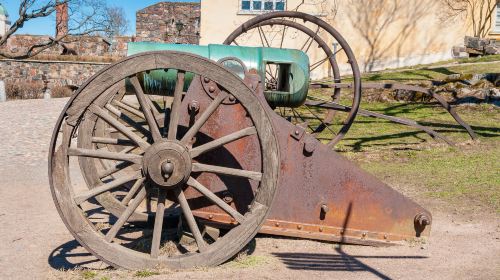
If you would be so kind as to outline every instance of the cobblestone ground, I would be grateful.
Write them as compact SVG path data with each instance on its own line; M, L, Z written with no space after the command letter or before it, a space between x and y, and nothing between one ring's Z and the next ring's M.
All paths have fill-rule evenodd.
M43 278L50 267L48 263L49 257L54 249L67 242L73 240L62 223L53 204L49 188L47 170L47 154L53 127L59 114L68 99L54 99L52 100L29 100L0 103L0 255L0 279L28 279Z
M39 165L46 162L49 144L53 128L58 117L68 99L64 99L9 101L11 102L0 103L0 153L2 156L2 163L11 163L7 165L25 166L26 168Z
M348 246L338 247L334 244L258 236L255 243L255 251L246 263L229 264L216 268L162 274L148 279L304 279L498 279L500 252L500 222L497 215L489 215L482 213L466 215L450 212L432 201L425 201L424 204L434 215L431 238L425 243L417 243L387 248ZM43 279L47 278L68 279L103 279L107 277L112 279L137 278L134 272L105 269L87 274L78 270L68 270L76 267L105 268L104 264L91 256L70 235L58 215L51 197L47 175L47 154L53 126L67 99L34 100L0 103L0 279Z

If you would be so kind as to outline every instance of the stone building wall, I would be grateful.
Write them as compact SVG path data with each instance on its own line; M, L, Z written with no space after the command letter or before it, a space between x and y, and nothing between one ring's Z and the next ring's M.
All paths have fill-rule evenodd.
M0 60L0 80L5 82L20 83L32 83L43 84L44 81L48 81L48 87L51 88L61 86L78 87L84 83L89 78L108 64L104 63L67 62L51 61L21 60Z
M159 2L161 3L150 6L138 11L136 15L136 33L137 41L146 41L161 42L176 43L199 44L200 24L200 3ZM178 22L182 23L183 27L179 35L177 27Z

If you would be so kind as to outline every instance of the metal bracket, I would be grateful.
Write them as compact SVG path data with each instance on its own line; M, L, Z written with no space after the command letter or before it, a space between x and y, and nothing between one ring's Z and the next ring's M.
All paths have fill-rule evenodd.
M300 141L303 137L305 133L305 131L302 127L298 126L295 126L291 133L291 136L298 141Z

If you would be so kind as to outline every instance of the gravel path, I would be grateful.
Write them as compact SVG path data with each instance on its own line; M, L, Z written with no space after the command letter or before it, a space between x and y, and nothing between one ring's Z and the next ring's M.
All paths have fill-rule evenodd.
M352 246L337 246L333 244L289 239L280 239L261 236L256 239L254 253L239 263L232 262L216 268L179 272L169 272L165 275L153 276L150 279L254 279L499 279L500 271L500 223L497 215L472 212L442 210L442 204L423 201L434 214L434 222L431 239L424 243L417 243L388 248L379 248ZM34 100L0 103L0 279L39 279L43 278L82 279L85 275L79 270L62 271L80 266L103 269L95 271L94 279L100 279L105 276L113 279L136 278L133 272L105 269L105 265L85 252L67 231L54 208L48 185L47 172L47 152L53 126L67 99L57 100Z

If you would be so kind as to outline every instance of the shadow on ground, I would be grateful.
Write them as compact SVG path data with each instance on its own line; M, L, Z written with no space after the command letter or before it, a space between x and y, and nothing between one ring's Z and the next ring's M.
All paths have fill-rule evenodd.
M51 267L58 270L66 270L85 267L94 264L94 266L101 261L96 258L91 254L86 251L76 240L73 240L63 244L52 251L48 258L48 262ZM102 268L106 268L108 266L104 264Z
M286 265L288 269L297 270L324 271L339 271L362 272L368 272L373 274L373 275L382 279L391 279L390 277L359 260L360 259L424 259L427 257L419 256L351 256L341 250L343 249L336 249L337 253L335 254L325 254L303 253L274 253L273 255L277 257Z

